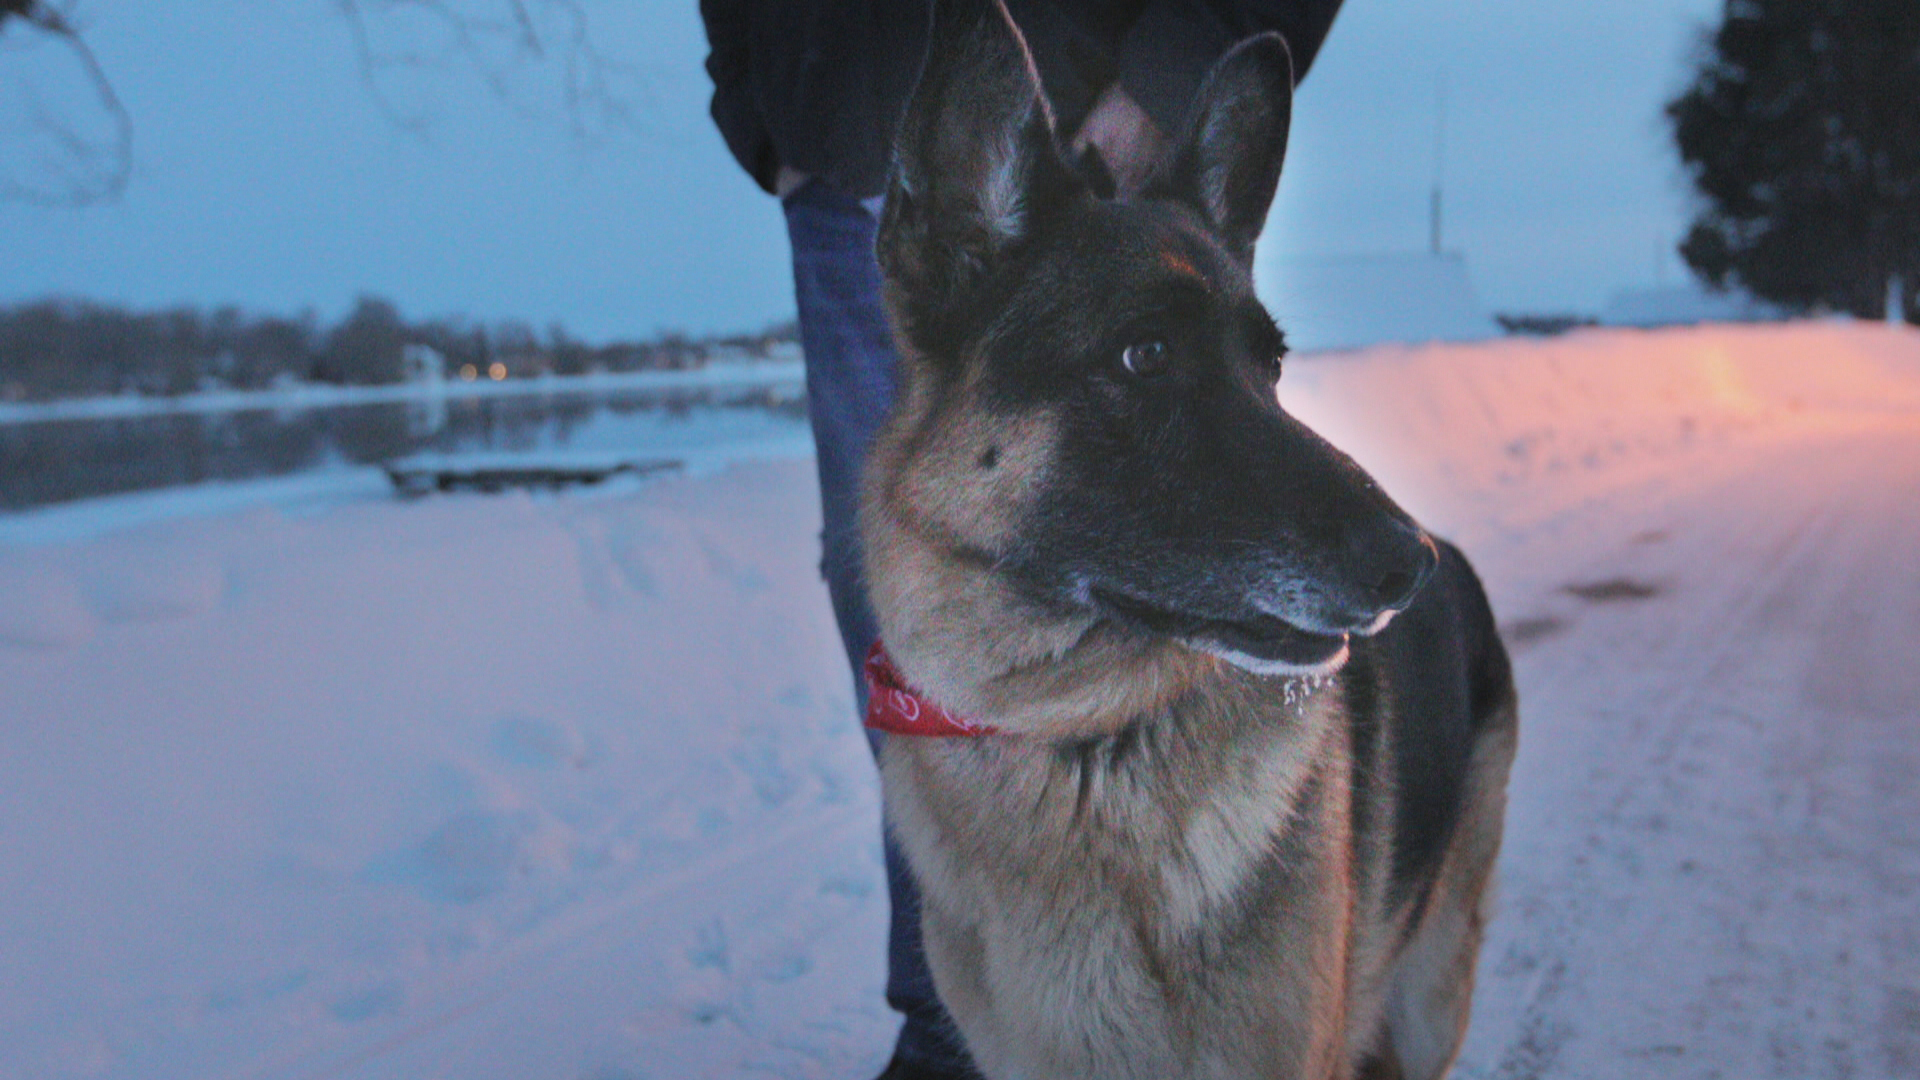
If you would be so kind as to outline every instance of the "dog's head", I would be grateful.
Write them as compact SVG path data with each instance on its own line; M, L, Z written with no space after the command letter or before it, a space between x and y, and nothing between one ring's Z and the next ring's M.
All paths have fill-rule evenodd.
M1264 674L1330 672L1346 659L1348 635L1373 633L1411 599L1437 563L1433 544L1357 465L1280 408L1275 391L1285 349L1281 332L1252 292L1251 256L1280 176L1290 117L1293 69L1285 42L1273 33L1246 40L1221 59L1204 82L1167 160L1142 198L1126 203L1098 199L1058 151L1050 113L1022 39L997 1L941 3L928 64L902 125L878 243L887 300L903 355L901 398L869 478L869 511L890 521L874 578L900 571L900 545L921 545L949 563L989 572L1028 604L1084 631L1098 624L1190 647ZM946 578L920 573L919 583L872 582L884 625L905 605L951 601L926 594Z

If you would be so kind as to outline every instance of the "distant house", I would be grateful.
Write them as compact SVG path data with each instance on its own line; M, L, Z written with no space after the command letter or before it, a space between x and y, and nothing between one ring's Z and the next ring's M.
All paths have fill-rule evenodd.
M402 351L402 382L438 388L444 384L446 377L446 367L444 357L436 350L424 344L406 344Z
M1260 266L1255 287L1283 329L1291 348L1298 351L1353 349L1380 344L1484 340L1501 336L1502 330L1482 305L1469 279L1464 259L1456 254L1413 253L1267 261Z
M1601 314L1600 323L1607 326L1647 328L1688 325L1711 322L1740 323L1779 321L1790 317L1791 312L1738 291L1712 292L1695 284L1676 287L1623 290L1615 293Z

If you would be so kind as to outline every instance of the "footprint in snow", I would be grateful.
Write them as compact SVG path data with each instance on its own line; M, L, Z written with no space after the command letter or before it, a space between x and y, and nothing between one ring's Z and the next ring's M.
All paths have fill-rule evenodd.
M533 767L569 766L576 769L584 769L591 765L594 757L587 740L574 724L563 721L548 720L524 715L509 715L495 723L493 745L498 756L511 763Z
M391 1013L398 1009L405 1001L405 986L397 981L390 981L346 996L333 1002L329 1010L336 1019L347 1022L360 1022Z
M570 838L560 826L542 822L534 813L474 811L452 817L417 845L374 862L364 873L369 880L411 887L433 902L448 905L468 905L501 892L516 880L540 869L564 866L573 860Z
M756 798L763 807L773 808L783 805L799 791L799 781L787 766L776 748L758 742L737 748L731 752L730 759L736 768L747 777Z
M758 567L741 561L721 548L711 540L703 538L699 543L710 570L718 577L732 585L741 594L764 592L771 587L771 582Z

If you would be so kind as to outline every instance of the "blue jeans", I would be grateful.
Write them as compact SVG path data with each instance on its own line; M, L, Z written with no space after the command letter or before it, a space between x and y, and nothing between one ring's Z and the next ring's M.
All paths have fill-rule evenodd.
M893 401L896 355L884 313L874 248L877 220L860 202L815 179L788 195L783 202L792 246L799 325L823 510L823 571L863 715L866 695L861 674L865 655L879 633L862 584L857 519L860 474L866 454ZM972 1069L946 1012L936 996L921 944L918 889L891 836L884 836L885 868L891 902L886 1000L905 1017L895 1049L899 1058L966 1076ZM883 735L867 732L876 754Z

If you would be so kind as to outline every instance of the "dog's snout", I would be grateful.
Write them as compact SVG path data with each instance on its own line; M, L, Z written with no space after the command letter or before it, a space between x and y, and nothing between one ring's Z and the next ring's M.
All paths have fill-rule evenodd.
M1398 611L1406 608L1431 577L1437 567L1438 557L1434 542L1422 531L1414 530L1415 546L1404 556L1401 564L1383 569L1371 585L1371 600L1378 609L1385 611Z
M1366 634L1385 626L1394 614L1408 607L1437 569L1438 553L1433 541L1419 527L1396 515L1369 528L1357 530L1348 537L1349 598L1349 619Z

